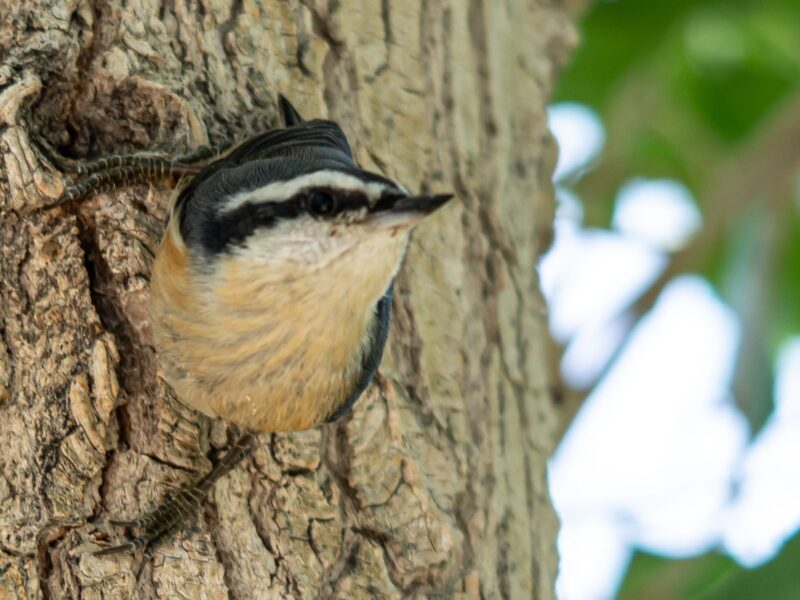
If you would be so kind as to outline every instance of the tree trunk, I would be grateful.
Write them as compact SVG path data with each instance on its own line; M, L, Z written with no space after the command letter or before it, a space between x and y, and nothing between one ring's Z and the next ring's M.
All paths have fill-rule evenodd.
M546 314L535 273L536 256L549 244L553 206L550 178L556 150L546 128L544 105L574 37L566 8L550 0L130 0L0 0L0 211L0 315L0 593L1 598L167 598L378 597L553 598L556 522L548 496L545 472L558 416L548 371ZM159 378L148 319L148 273L172 197L168 189L140 184L58 209L34 210L59 195L64 179L33 152L30 139L42 137L71 157L93 157L147 150L181 153L210 141L237 140L275 125L277 93L283 92L306 117L325 116L343 125L362 167L387 174L413 190L454 191L459 199L418 229L396 289L394 325L380 374L348 418L304 433L264 435L264 445L216 486L198 518L158 547L137 578L137 555L93 556L102 545L122 542L130 532L107 523L109 518L132 518L155 506L170 490L203 474L231 441L234 432L177 404Z

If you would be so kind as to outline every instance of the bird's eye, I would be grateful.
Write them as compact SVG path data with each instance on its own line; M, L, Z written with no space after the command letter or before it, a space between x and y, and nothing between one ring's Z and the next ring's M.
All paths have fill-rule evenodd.
M318 216L323 216L331 214L335 208L335 201L332 195L326 192L322 192L318 191L313 193L310 197L308 202L308 206L311 213Z

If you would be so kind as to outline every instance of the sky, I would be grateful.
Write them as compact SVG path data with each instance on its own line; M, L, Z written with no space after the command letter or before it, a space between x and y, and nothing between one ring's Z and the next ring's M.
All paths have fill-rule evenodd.
M740 333L739 318L702 277L687 274L668 283L653 309L640 321L613 367L593 389L549 464L550 491L562 524L559 542L561 561L556 593L561 600L608 600L614 597L636 547L671 557L689 557L715 548L728 553L743 565L755 566L771 558L800 526L800 483L795 475L800 468L800 336L789 341L781 350L776 366L775 412L761 432L752 440L746 419L734 405L730 390ZM555 243L539 264L542 286L549 305L551 333L567 348L560 367L566 382L579 387L594 382L624 331L615 316L667 266L667 254L682 247L702 225L702 218L691 192L678 181L633 177L617 192L611 230L584 228L581 200L561 185L593 166L604 144L603 124L587 106L563 102L549 108L549 124L560 146L560 155L554 176L558 198Z

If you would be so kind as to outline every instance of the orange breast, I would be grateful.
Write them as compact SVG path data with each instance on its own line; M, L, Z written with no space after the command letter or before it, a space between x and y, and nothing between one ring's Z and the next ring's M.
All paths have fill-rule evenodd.
M250 428L268 431L289 431L306 429L326 420L349 395L361 373L362 356L374 318L374 308L395 275L406 241L393 239L388 247L356 249L369 254L368 264L352 256L306 274L295 272L283 279L276 276L275 269L267 270L259 256L221 254L212 270L199 268L189 257L175 225L170 224L152 270L151 313L155 344L165 376L184 403L210 416L217 416Z

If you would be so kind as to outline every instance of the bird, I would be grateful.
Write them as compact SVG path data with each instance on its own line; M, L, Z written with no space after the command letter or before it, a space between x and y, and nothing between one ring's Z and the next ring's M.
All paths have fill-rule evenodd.
M346 415L368 386L380 364L389 333L394 285L415 225L448 202L453 194L410 194L399 182L357 166L343 129L334 121L322 119L305 120L282 94L277 100L284 126L258 134L199 167L189 158L167 159L154 156L104 158L78 170L84 177L65 189L56 205L73 201L104 188L176 175L188 180L178 189L150 275L150 316L154 345L163 376L182 403L210 417L218 417L241 427L245 431L210 472L140 519L113 523L141 527L145 531L131 542L97 551L101 556L143 547L147 550L181 525L187 515L196 510L215 482L254 449L260 432L286 432L306 430ZM197 152L195 156L205 160L209 152Z

